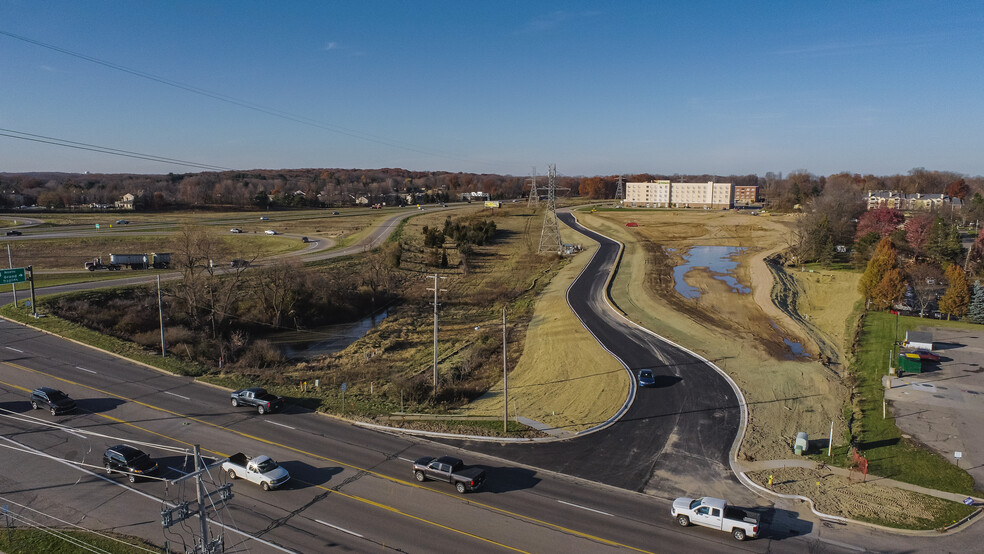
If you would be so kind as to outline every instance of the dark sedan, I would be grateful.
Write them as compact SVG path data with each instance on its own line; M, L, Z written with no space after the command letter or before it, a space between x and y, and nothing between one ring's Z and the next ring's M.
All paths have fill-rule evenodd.
M76 409L76 402L66 394L59 390L46 387L41 387L33 390L30 401L33 409L47 408L53 415L70 412Z
M119 472L127 474L128 480L134 484L138 478L154 475L158 472L158 464L142 451L128 445L116 445L106 450L103 457L103 464L108 474Z

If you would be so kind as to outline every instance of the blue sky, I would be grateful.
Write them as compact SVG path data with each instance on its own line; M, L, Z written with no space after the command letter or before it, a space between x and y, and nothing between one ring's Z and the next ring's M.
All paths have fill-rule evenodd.
M956 1L746 2L411 1L165 2L0 0L0 133L26 133L227 168L382 167L527 175L535 165L542 175L552 162L562 175L604 175L639 172L737 174L806 170L824 175L841 171L881 174L905 173L915 167L984 175L984 3ZM134 159L0 136L0 172L42 171L167 173L201 170L172 163ZM178 84L173 87L119 68Z

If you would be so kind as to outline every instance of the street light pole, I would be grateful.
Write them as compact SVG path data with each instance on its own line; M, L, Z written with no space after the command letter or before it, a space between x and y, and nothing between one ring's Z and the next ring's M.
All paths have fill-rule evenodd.
M508 406L507 365L506 334L506 325L505 306L503 306L502 311L503 355L503 384L504 388L503 392L504 398L504 430L503 428L504 433L508 433Z

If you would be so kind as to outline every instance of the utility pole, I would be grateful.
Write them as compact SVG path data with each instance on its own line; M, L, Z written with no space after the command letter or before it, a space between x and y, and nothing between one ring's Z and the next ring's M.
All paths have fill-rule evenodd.
M528 206L535 208L539 205L539 193L537 189L536 182L536 167L532 167L532 175L530 180L531 186L530 197L529 195Z
M34 318L37 319L38 317L37 307L35 293L35 289L33 269L33 265L29 265L26 269L31 273L29 279L30 283L31 301L31 306Z
M507 362L506 331L506 309L504 305L502 309L503 355L503 383L504 389L503 393L504 397L504 426L503 430L505 434L508 432L508 409Z
M447 289L441 289L438 285L438 279L446 279L446 277L433 274L434 284L434 289L428 288L427 291L434 290L434 299L433 303L434 309L434 320L433 373L433 393L436 399L438 391L438 305L439 307L438 296L438 292L447 292Z
M219 467L227 459L219 460L208 466L205 465L200 452L200 445L194 445L195 471L170 482L175 484L188 479L195 479L196 493L198 506L196 510L200 521L201 529L201 537L195 537L194 547L188 554L221 554L224 550L224 537L220 536L210 540L208 534L208 523L207 504L211 502L212 494L206 492L202 477L208 470ZM193 516L193 512L189 507L191 502L185 501L173 507L161 511L161 520L163 528L167 528ZM232 498L232 483L227 483L216 490L221 501L227 501Z
M538 253L549 252L555 252L561 255L563 250L560 234L558 220L556 214L556 165L550 164L548 172L548 195L546 211L545 211L539 246Z
M162 307L162 300L160 280L160 275L157 275L158 300L159 308L160 331L161 335L162 357L166 357L166 349L164 331L164 325Z

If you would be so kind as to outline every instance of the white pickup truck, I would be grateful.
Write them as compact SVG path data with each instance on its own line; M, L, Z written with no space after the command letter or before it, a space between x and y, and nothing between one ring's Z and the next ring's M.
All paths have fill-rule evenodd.
M725 500L707 497L695 499L683 497L676 499L673 503L671 514L681 526L685 527L694 524L730 532L735 539L741 541L749 537L754 538L758 535L760 518L759 514L728 506Z
M222 464L222 470L226 472L231 481L240 477L260 485L264 490L272 490L282 485L290 479L289 472L275 461L267 456L263 455L250 458L241 453L237 453Z

